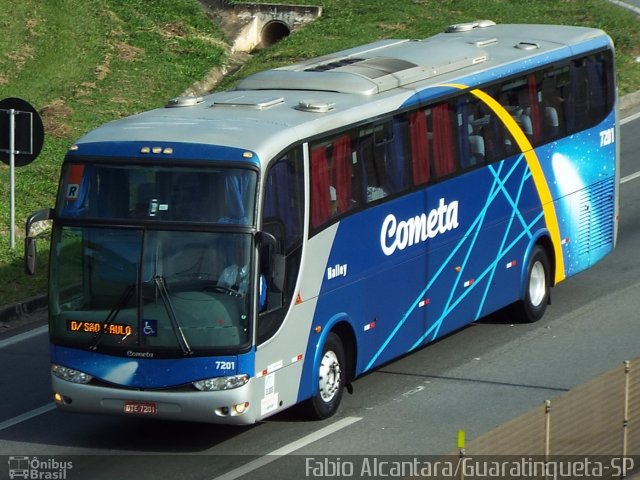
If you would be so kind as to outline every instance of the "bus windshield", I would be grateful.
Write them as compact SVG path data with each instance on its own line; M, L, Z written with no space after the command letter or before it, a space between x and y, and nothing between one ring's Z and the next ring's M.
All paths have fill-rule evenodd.
M179 165L163 166L67 162L64 167L56 212L59 221L53 236L50 308L53 341L59 344L131 356L176 356L238 350L247 346L250 338L250 294L252 234L255 207L256 171L241 168Z
M55 231L52 261L53 282L50 287L50 309L53 343L132 356L143 355L153 357L204 354L222 350L237 351L248 344L250 337L250 284L252 235L248 233L228 233L65 226Z
M254 204L257 176L254 171L238 168L186 167L174 165L167 167L143 165L110 165L87 163L67 163L62 175L62 183L59 193L57 216L90 219L129 221L145 220L155 222L195 222L252 225L254 221Z

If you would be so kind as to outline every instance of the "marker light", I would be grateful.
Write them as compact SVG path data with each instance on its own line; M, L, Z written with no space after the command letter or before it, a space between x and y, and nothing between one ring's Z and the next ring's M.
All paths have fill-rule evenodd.
M222 377L217 377L193 382L193 384L199 391L216 391L233 389L245 385L249 380L249 376L245 374L241 375Z
M231 416L233 417L242 415L248 411L250 403L247 401L241 403L230 406L226 406L220 407L215 410L216 415L223 417Z
M51 369L52 373L56 376L64 380L74 383L82 384L86 384L90 382L93 378L92 376L83 372L73 369L55 364L52 364Z
M241 415L247 410L249 406L249 402L245 402L243 403L237 404L233 406L233 412L237 415Z
M61 394L55 391L54 396L54 401L59 404L66 405L68 405L72 403L72 399L71 398Z

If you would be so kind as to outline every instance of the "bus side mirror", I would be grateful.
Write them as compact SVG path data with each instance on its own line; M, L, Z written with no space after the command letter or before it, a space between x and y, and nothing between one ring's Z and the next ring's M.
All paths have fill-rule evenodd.
M30 275L35 275L36 251L36 244L35 239L28 237L25 240L25 272Z
M275 236L267 232L263 231L256 234L256 238L260 246L261 260L261 272L265 274L271 281L270 285L278 292L282 292L284 288L286 260L285 255L282 254L279 242Z
M43 209L34 213L27 218L25 229L25 245L24 249L25 261L25 272L30 275L34 275L36 262L36 239L30 235L33 224L51 219L53 215L53 209Z

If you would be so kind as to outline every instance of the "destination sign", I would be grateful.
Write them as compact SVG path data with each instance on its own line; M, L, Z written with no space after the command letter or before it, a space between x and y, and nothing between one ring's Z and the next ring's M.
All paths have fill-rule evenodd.
M100 322L85 321L67 320L67 330L72 332L91 333L101 333L109 335L126 336L131 335L134 329L129 325L117 324L111 323L107 324Z

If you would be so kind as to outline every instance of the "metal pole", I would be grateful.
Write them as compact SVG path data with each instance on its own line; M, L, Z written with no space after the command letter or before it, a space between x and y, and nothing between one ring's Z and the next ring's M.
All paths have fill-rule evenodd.
M9 131L9 145L10 167L10 248L15 250L15 115L16 113L14 109L10 109L9 112L10 117L9 122L10 126Z
M625 478L626 476L626 462L628 438L629 413L630 379L630 367L631 369L630 361L624 361L625 385L624 399L623 438L623 448L622 452L623 462L623 468L622 477Z
M548 469L550 453L551 429L551 400L545 400L545 454L545 479L548 478Z

